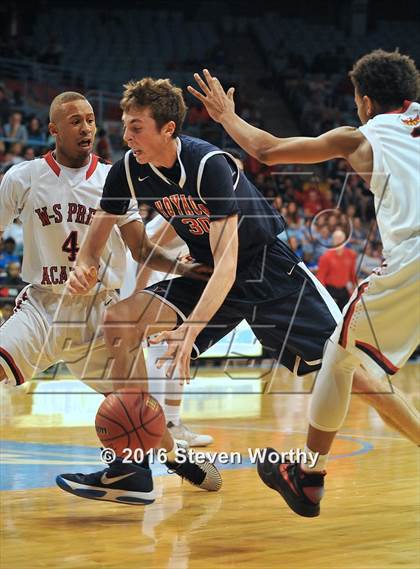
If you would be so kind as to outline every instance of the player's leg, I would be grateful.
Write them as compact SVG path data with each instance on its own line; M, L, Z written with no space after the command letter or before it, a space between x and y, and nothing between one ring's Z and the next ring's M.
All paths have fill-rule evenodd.
M159 332L173 329L177 323L177 315L174 309L162 301L158 296L147 294L143 292L139 292L113 305L106 310L104 319L103 332L112 361L111 378L112 376L116 388L121 387L128 381L135 381L147 387L147 373L143 353L142 343L144 338Z
M411 262L393 273L389 267L385 275L372 275L369 280L361 284L346 309L342 325L338 327L327 347L316 383L311 402L308 433L306 447L307 452L320 454L313 468L305 464L279 462L279 472L274 485L292 509L303 516L314 516L319 514L319 503L322 493L324 470L332 443L345 418L349 403L353 376L360 362L374 377L377 373L392 375L405 363L419 342L416 291L418 287L418 270L416 262Z
M121 459L116 459L105 468L99 471L87 474L81 473L66 473L56 476L56 483L63 490L79 497L91 499L138 505L145 505L153 503L156 497L152 475L147 459L138 464L133 462L124 463ZM110 355L103 337L100 332L94 336L90 342L82 343L69 349L63 349L62 357L73 377L78 378L91 387L105 395L113 390L112 382L106 379ZM89 319L94 320L94 313L98 311L104 313L100 302L91 306L89 315L85 322L85 327L89 327Z
M182 311L176 309L176 304L168 300L163 301L162 297L154 293L145 291L137 293L107 309L105 316L104 333L109 351L114 359L112 374L115 383L121 388L121 380L137 381L139 385L152 392L173 391L178 389L177 377L168 380L165 376L165 365L159 370L155 362L165 354L167 348L165 343L153 346L148 346L148 357L147 366L145 365L142 344L143 340L147 337L163 330L173 329L184 317ZM206 435L198 435L177 424L174 430L175 423L171 424L171 437L167 433L162 442L164 448L170 453L173 448L173 438L186 440L191 445L197 444L201 446L212 443L212 438ZM171 294L171 281L165 281L155 290L163 290L167 283L168 289L168 295L173 301L178 299L177 294ZM178 410L182 399L173 400ZM183 283L182 288L184 296L189 292ZM149 386L144 380L149 377L153 378ZM178 278L176 290L179 290L180 282ZM201 293L202 285L198 289ZM169 460L173 458L169 453Z
M1 327L0 342L0 376L2 380L14 386L21 385L38 373L46 369L58 361L54 359L54 347L48 343L47 330L49 329L48 322L48 316L39 299L39 295L30 287L25 287L17 298L15 311L12 315Z
M91 499L121 502L140 505L152 503L155 498L151 473L147 458L140 464L122 462L120 456L103 470L91 474L69 473L59 475L56 480L60 488L77 496ZM142 352L141 340L144 335L160 330L158 315L164 314L164 325L168 327L170 312L161 311L159 305L164 303L158 298L148 295L149 304L138 306L145 300L137 297L135 307L128 299L112 306L117 308L124 303L123 310L116 314L111 313L108 341L115 343L115 338L118 334L118 342L121 348L125 340L129 340L126 328L137 335L136 341L129 345L129 349L121 352L134 360L131 353L139 348ZM167 451L167 467L172 471L195 486L210 491L216 491L220 489L222 482L220 475L215 466L208 461L196 462L193 455L189 455L187 461L180 463L176 462L177 452L177 444L167 429L161 441L161 447ZM88 344L89 351L83 345L79 347L82 357L73 354L72 362L66 361L73 373L87 383L104 376L104 369L108 367L109 359L116 356L115 350L112 357L103 337L98 336ZM123 361L117 372L133 376L139 388L144 388L146 375L140 376L138 370L133 373L128 373ZM155 301L152 310L150 306L150 298ZM93 309L88 318L95 318ZM140 317L144 319L138 327L136 323L140 321ZM150 321L155 323L150 326L146 324ZM176 311L175 315L173 325L176 325ZM89 355L83 356L88 351Z
M167 343L149 344L146 348L146 366L150 393L152 393L162 406L164 410L168 428L174 438L186 441L191 446L207 446L213 442L211 435L195 433L181 421L181 406L184 390L184 385L172 378L166 378L166 366L158 368L156 362L163 357L167 349Z
M417 445L420 445L420 415L414 406L409 402L405 396L395 385L391 385L387 380L369 376L363 368L358 367L354 375L353 380L352 393L356 393L364 402L374 408L388 426L397 431Z
M164 330L170 330L176 327L178 316L176 310L166 302L158 295L148 294L144 292L137 293L109 307L105 313L103 330L108 351L112 359L111 375L115 388L121 388L134 382L141 389L149 391L146 368L143 351L143 339ZM169 461L175 461L176 453L176 445L170 433L166 430L161 442L162 447L167 451Z

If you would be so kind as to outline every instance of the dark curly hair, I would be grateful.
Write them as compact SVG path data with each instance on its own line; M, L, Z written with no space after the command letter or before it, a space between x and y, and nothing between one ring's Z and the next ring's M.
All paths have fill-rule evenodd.
M165 124L170 121L174 121L176 126L173 137L177 137L181 130L185 117L187 109L183 97L181 89L177 87L168 79L154 79L147 77L137 81L131 81L124 85L125 90L120 105L123 111L128 111L134 107L149 107L152 115L159 129Z
M360 96L368 96L385 110L403 105L404 100L416 100L420 92L420 75L415 63L409 56L400 54L398 51L388 52L378 49L361 57L354 65L349 75L353 84Z

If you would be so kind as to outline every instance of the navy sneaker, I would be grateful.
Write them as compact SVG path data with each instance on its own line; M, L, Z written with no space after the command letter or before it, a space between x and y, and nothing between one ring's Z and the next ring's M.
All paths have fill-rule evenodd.
M153 488L153 482L151 470L137 465L123 463L117 460L109 465L109 467L101 471L89 474L74 473L62 474L56 477L56 483L62 489L70 493L83 498L107 501L137 505L145 505L153 503L156 497Z
M324 493L324 482L325 472L309 474L302 470L299 463L295 462L283 461L281 456L274 448L267 448L264 461L258 463L257 467L259 476L266 485L279 493L294 512L305 517L315 517L320 515L320 507L319 503ZM266 458L270 455L274 456L278 454L278 460L271 462Z
M185 458L186 458L185 462L172 462L168 461L165 463L170 472L173 472L193 485L208 491L219 491L222 485L222 478L217 468L208 459L197 461L194 460L194 454L190 452Z

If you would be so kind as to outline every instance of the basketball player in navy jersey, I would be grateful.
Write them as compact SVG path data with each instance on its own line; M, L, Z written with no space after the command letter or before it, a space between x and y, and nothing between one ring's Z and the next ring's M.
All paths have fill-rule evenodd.
M287 246L276 237L284 230L284 221L240 171L233 157L207 142L180 134L186 110L181 91L166 80L154 80L147 78L127 85L122 99L124 138L130 149L112 168L105 183L101 205L104 215L96 216L79 254L75 269L69 279L69 287L73 294L85 294L90 287L87 277L92 267L98 267L101 250L118 216L125 214L133 197L148 203L169 221L188 246L193 257L198 261L213 266L213 273L206 285L182 277L151 286L110 308L105 315L105 336L114 361L114 377L119 380L147 378L140 347L143 338L148 337L151 344L163 346L158 368L169 357L166 374L189 382L191 356L197 355L235 328L245 318L262 344L290 370L300 375L320 369L324 344L342 318L339 310L327 292Z

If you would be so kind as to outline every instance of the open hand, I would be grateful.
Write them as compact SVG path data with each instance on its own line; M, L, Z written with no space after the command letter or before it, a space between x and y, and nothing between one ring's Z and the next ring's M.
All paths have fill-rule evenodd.
M156 364L158 369L167 364L166 377L173 378L175 371L176 371L181 386L185 380L188 384L190 381L190 365L191 353L194 343L193 337L189 337L187 329L181 326L173 331L165 331L152 338L149 339L150 344L158 344L162 342L167 342L168 348L161 358L158 359Z
M203 80L199 73L195 73L194 77L202 92L200 92L191 86L186 87L189 92L204 104L211 118L217 122L222 122L226 116L235 112L235 107L233 98L234 94L234 88L230 87L226 93L217 78L211 76L210 72L204 68L203 73L205 79Z

